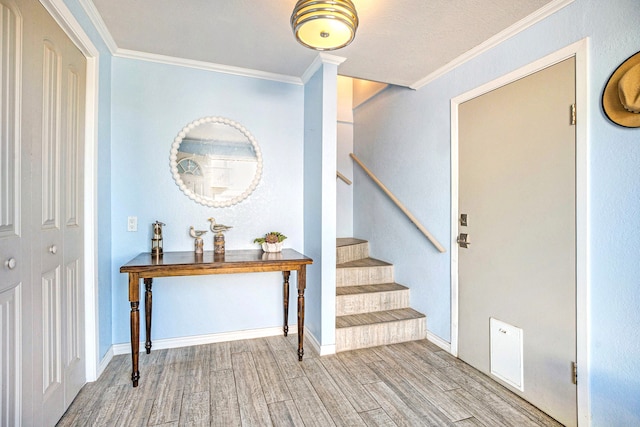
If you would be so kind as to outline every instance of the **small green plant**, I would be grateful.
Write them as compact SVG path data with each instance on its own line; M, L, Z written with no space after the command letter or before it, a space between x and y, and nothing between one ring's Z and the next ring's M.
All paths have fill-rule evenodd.
M270 233L266 233L264 237L261 237L254 239L254 243L262 244L263 243L278 243L283 241L288 237L283 234L279 232L268 232Z

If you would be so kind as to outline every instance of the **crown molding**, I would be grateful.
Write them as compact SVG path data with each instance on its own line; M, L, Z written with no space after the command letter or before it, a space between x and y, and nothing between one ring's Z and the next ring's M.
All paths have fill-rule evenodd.
M347 58L325 53L321 51L315 58L308 68L306 69L301 78L301 83L306 84L320 67L324 64L336 65L337 66L344 62Z
M91 0L77 0L89 18L91 22L113 56L115 54L118 48L116 43L103 20L100 14Z
M329 54L324 52L320 52L318 55L322 62L322 63L335 65L337 66L344 62L347 58L335 55Z
M417 90L451 71L457 67L477 57L500 44L506 40L527 29L572 3L575 0L555 0L540 9L517 22L489 39L433 72L409 86L412 89Z
M234 75L261 79L291 84L302 85L302 79L298 77L274 73L265 72L251 69L188 59L162 55L124 49L118 48L114 55L116 57L140 60L178 66L185 67Z
M247 77L256 78L292 84L302 85L302 79L298 77L266 72L243 68L201 61L155 54L119 48L116 43L103 20L100 14L91 0L78 0L102 39L113 56L147 61L217 72Z

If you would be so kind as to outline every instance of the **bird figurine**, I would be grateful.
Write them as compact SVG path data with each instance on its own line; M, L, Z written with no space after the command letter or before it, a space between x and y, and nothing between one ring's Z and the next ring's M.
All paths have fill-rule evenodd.
M221 224L217 224L215 218L212 217L207 219L211 223L210 227L212 232L216 234L221 234L226 231L234 227L230 226L228 226Z
M190 236L195 238L194 244L195 254L203 254L203 247L204 245L203 240L201 236L202 236L208 232L207 230L196 230L192 225L189 232Z
M192 225L190 228L190 236L195 238L199 238L208 232L207 230L195 230L195 229Z
M207 219L210 221L210 228L214 235L214 254L220 255L225 253L225 245L224 232L233 227L221 224L217 224L215 219L212 217Z

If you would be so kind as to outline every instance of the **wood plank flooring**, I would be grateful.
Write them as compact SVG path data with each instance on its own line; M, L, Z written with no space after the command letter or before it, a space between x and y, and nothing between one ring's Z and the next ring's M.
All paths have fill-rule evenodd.
M140 386L134 389L130 382L130 355L115 356L97 382L86 384L57 426L320 426L560 426L557 422L486 376L425 340L345 352L320 358L306 342L304 361L297 362L297 335L291 335L155 351L140 355Z

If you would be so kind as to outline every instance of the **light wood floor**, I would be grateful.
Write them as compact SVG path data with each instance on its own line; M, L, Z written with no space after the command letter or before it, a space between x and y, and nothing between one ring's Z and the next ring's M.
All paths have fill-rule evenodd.
M347 352L320 358L306 342L304 361L298 362L296 355L297 335L220 343L175 349L153 351L150 355L140 354L141 379L139 387L133 388L130 382L130 355L115 356L99 380L84 387L58 425L71 426L335 426L555 426L559 424L509 391L426 340Z

